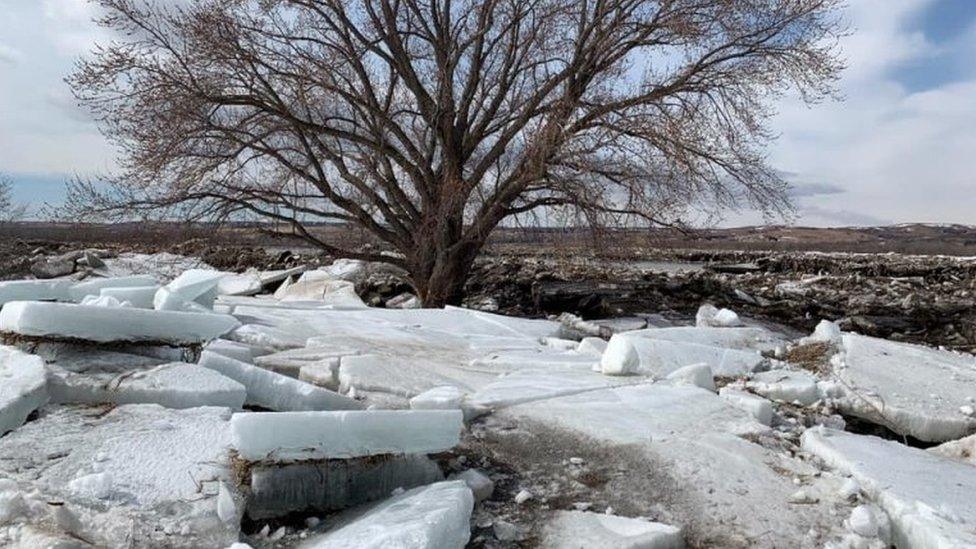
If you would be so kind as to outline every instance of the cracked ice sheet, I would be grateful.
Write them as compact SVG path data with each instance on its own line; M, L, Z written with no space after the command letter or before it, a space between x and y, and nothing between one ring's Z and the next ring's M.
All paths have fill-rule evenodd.
M49 401L46 383L46 374L43 362L39 357L26 354L12 347L0 346L0 436L9 431L22 425L30 413Z
M963 406L975 406L970 399L976 396L976 357L909 344L845 333L843 338L844 364L833 364L833 372L841 381L849 396L839 401L842 410L847 413L886 425L897 433L910 435L924 441L941 442L960 438L976 431L976 419L960 410ZM883 416L879 418L879 410L883 410Z
M802 436L802 448L824 460L828 465L854 477L866 494L888 514L892 522L895 546L919 549L937 549L976 547L976 507L973 503L973 495L976 491L976 468L924 451L874 437L827 429L808 429Z
M224 547L238 540L238 511L232 508L233 519L226 522L218 517L217 504L220 483L234 487L229 448L229 410L213 407L173 410L154 405L125 405L113 409L65 406L48 408L43 416L0 439L0 460L4 473L26 491L37 489L47 501L65 501L63 507L77 518L81 526L75 534L100 546Z
M635 376L605 376L587 369L571 369L567 368L562 370L544 369L530 369L514 372L501 377L478 390L467 399L464 406L476 412L494 410L529 402L577 394L595 390L647 382L647 378Z
M603 448L621 448L615 455L620 461L606 466L643 471L651 464L651 474L662 478L640 480L666 485L668 497L663 501L665 522L686 529L690 542L705 546L740 547L821 547L827 538L842 534L841 518L830 515L837 486L816 477L816 468L748 441L735 434L754 435L769 431L748 414L729 405L716 395L700 388L653 384L601 390L514 406L499 412L493 417L532 429L535 424L566 433L563 444L575 449L584 438ZM819 502L800 505L787 503L799 488L792 479L802 477ZM647 493L637 492L627 497L646 498Z

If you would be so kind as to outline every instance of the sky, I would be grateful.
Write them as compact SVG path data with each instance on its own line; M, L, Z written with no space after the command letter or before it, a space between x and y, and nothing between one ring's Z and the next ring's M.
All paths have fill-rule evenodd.
M769 163L792 182L798 225L827 226L878 225L909 222L976 223L976 17L976 0L849 0L844 17L852 32L840 44L847 66L840 83L842 102L828 102L810 107L792 97L780 101L771 127L780 137L769 147ZM0 0L0 170L15 179L15 199L35 205L58 202L63 196L63 182L67 177L110 171L116 160L112 149L100 135L94 122L75 103L63 79L78 58L107 37L91 21L95 9L85 0ZM726 215L722 225L756 224L762 220L756 213L746 211Z

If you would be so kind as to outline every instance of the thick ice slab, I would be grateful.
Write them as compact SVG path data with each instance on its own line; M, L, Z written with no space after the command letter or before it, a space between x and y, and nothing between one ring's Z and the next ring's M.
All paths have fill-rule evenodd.
M912 436L924 441L939 442L960 438L976 431L976 417L966 413L974 405L971 400L976 394L976 357L938 350L921 346L850 334L844 334L843 339L843 353L832 359L833 371L848 394L840 403L841 409L846 413L885 425L897 433Z
M207 344L204 348L205 350L244 362L249 363L253 363L255 358L253 347L245 344L223 339L215 339Z
M726 387L722 387L719 392L719 396L733 406L740 409L748 412L759 422L764 425L771 425L773 413L772 405L769 400L745 391L741 391Z
M329 347L314 347L286 350L264 355L255 359L254 363L267 369L293 377L298 377L303 367L314 364L325 363L334 364L337 371L339 359L344 356L359 354L359 350L349 347L331 346Z
M444 410L461 409L463 400L465 395L461 390L453 386L442 386L433 388L410 399L409 404L411 409L419 410L422 409L440 409Z
M332 512L388 497L397 488L407 489L443 480L443 474L435 462L422 455L374 456L351 459L338 459L288 464L255 465L250 468L250 487L246 514L254 519L263 519L282 516L296 512Z
M564 454L577 455L587 447L603 456L605 468L632 472L604 488L609 504L644 507L640 513L653 513L667 523L682 527L690 544L720 547L820 547L839 532L840 520L831 516L837 486L817 476L817 469L805 463L748 441L737 435L755 437L770 432L749 414L730 405L715 394L700 388L656 383L595 391L514 406L498 412L492 421L514 425L526 435L512 434L527 452L540 451L531 447L537 429L542 434L547 454L559 446ZM799 488L793 481L798 478L813 497L805 504L792 503ZM506 436L503 430L493 436Z
M462 427L462 413L458 410L373 410L369 411L253 413L240 413L231 418L234 446L242 458L252 461L290 461L316 459L349 458L382 454L434 453L447 450L457 445Z
M114 298L122 302L128 302L133 307L147 309L152 309L154 297L160 287L153 285L151 286L125 287L115 287L103 288L99 291L101 296Z
M976 491L976 470L970 465L961 463L921 450L878 438L821 428L806 430L802 437L802 448L824 460L828 465L852 476L860 485L867 496L887 512L892 524L893 541L896 546L920 549L975 547L976 540L976 508L973 504L973 495Z
M553 398L645 381L637 377L630 378L610 377L595 373L587 369L564 369L560 370L538 369L530 369L516 372L502 376L477 391L468 398L464 405L468 412L469 417L490 411L528 402Z
M807 406L823 398L818 388L818 379L810 374L800 371L781 369L775 369L754 374L746 384L748 388L756 393L774 401L797 404Z
M243 385L214 371L193 364L181 363L170 363L143 370L130 370L119 375L115 374L74 373L56 366L50 366L49 386L53 402L68 403L158 404L165 407L178 409L202 406L217 406L239 409L244 405L246 391Z
M340 362L338 377L341 391L347 391L354 386L358 390L385 392L407 398L411 398L438 386L453 385L464 391L472 391L475 386L488 382L494 378L493 374L463 369L459 363L437 358L426 359L421 356L405 356L399 357L369 354L343 357Z
M627 332L627 336L711 346L744 351L771 351L787 342L784 338L766 329L753 327L718 328L714 327L669 327L665 328L652 328Z
M76 539L84 539L99 547L225 547L238 539L240 510L233 480L229 449L228 410L219 408L167 409L153 405L128 405L110 409L86 407L59 407L0 439L0 463L4 463L4 472L25 494L37 489L41 504L21 520L51 532L68 532ZM222 484L224 505L218 505Z
M12 347L0 346L0 436L5 433L22 425L30 413L46 403L48 399L45 368L41 358L24 353Z
M208 368L243 385L247 392L246 403L277 411L338 410L360 409L362 405L355 400L329 390L215 353L205 350L201 355L199 363L201 367Z
M563 549L574 547L593 549L680 549L684 547L684 542L680 528L660 523L599 513L575 511L557 511L545 527L539 547L549 549Z
M148 275L134 275L129 276L94 279L72 285L68 291L68 300L75 302L80 302L85 298L91 296L100 296L103 289L110 288L126 288L154 286L158 283L155 277Z
M227 315L189 313L166 311L154 311L132 308L113 308L56 303L20 301L6 304L0 312L0 332L8 332L26 336L85 340L99 342L149 342L179 345L201 343L218 337L240 325L236 319Z
M446 481L411 490L380 503L357 516L346 518L343 524L323 535L312 538L301 545L301 549L462 549L470 538L469 520L473 506L473 497L469 488L461 481Z
M12 301L65 301L69 299L68 290L75 282L68 280L19 280L0 282L0 306Z
M672 340L646 337L635 331L612 335L600 363L602 371L607 374L640 373L657 377L664 377L680 368L694 364L703 363L709 366L715 376L737 376L757 371L763 363L763 357L756 350L744 350ZM741 328L709 328L706 330L737 331ZM679 328L656 329L659 330L678 330Z

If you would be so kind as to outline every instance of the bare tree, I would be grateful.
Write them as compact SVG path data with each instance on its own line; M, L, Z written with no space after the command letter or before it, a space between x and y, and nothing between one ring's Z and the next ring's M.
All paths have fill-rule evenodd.
M13 199L12 195L13 179L8 175L0 172L0 224L13 222L18 220L26 215L26 206L16 204Z
M746 203L776 214L788 208L784 181L763 162L772 100L786 92L797 92L810 103L830 95L841 66L836 56L838 0L198 0L170 8L142 0L100 0L106 14L101 21L121 38L81 63L69 82L123 152L123 166L108 188L76 181L71 202L102 213L166 212L196 219L264 218L334 254L395 262L405 268L428 306L459 302L467 273L492 230L505 219L534 212L572 211L589 223L672 224L700 208L722 209ZM338 222L362 226L401 254L395 258L345 249L316 235L315 223Z

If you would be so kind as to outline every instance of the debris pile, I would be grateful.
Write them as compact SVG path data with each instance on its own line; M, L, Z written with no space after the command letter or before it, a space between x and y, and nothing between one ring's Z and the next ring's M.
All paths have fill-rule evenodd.
M700 307L697 325L656 327L624 321L598 323L569 315L552 320L520 319L467 308L423 309L411 295L394 300L403 308L372 308L362 297L364 281L384 269L357 261L230 274L197 264L162 276L160 265L185 265L187 258L144 256L144 268L130 255L123 264L106 257L103 272L0 283L0 431L0 546L405 548L500 547L957 547L976 545L972 449L976 431L976 359L970 355L858 335L826 320L802 339L771 330L727 308Z

